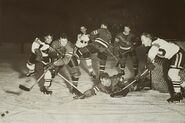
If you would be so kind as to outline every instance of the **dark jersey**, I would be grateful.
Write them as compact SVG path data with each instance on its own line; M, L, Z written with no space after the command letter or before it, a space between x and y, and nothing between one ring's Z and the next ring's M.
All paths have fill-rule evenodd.
M59 60L65 64L68 64L73 54L73 52L74 46L68 41L66 45L67 46L62 46L60 42L61 41L53 41L53 44L52 42L51 46L53 49L52 48L52 52L51 54L53 55L49 55L53 58L52 59L57 60L61 59Z
M108 29L100 28L101 29L94 30L94 31L90 33L90 38L96 42L97 42L106 47L108 47L111 42L112 36L109 30Z
M120 49L127 50L128 50L133 47L136 42L135 43L136 39L135 41L135 36L131 33L130 33L127 35L126 35L122 32L123 33L118 33L120 34L116 35L115 40L117 44L118 42Z
M121 77L121 75L117 74L119 75L115 75L110 77L111 81L111 85L108 87L104 86L102 83L98 83L100 84L94 86L90 89L86 91L84 92L86 93L84 93L86 97L91 97L89 96L95 95L99 92L102 92L108 94L112 94L110 93L116 92L120 90L124 87L125 87L125 85L124 81Z

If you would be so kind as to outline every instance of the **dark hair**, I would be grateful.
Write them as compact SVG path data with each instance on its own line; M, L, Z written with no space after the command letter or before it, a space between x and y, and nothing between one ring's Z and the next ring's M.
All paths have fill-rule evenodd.
M66 33L62 33L60 37L66 39L68 39L68 37Z
M144 32L144 33L141 34L141 36L144 36L151 39L153 41L157 39L159 37L156 37L149 33Z
M105 72L103 73L101 73L99 77L99 79L104 79L102 78L108 79L109 78L109 74Z

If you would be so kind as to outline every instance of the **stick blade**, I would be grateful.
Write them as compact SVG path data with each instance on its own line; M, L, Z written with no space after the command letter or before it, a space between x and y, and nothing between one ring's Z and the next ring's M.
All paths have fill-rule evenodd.
M25 86L20 84L19 87L20 89L26 91L30 91L31 89Z

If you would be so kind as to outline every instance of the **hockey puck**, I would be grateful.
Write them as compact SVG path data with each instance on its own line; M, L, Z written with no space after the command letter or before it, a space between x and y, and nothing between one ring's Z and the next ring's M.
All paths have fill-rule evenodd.
M2 112L1 117L4 117L5 115L5 113L3 113Z

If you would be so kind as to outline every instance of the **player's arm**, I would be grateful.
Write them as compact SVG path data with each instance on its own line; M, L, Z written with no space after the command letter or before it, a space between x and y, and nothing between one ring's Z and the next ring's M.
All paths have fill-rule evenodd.
M157 56L159 48L159 45L157 44L153 44L150 50L149 49L148 57L147 61L146 68L151 71L155 68L154 64L153 64L156 56Z
M154 63L154 60L158 53L159 47L159 45L157 44L152 44L152 46L149 51L148 54L148 58L150 61L150 62Z
M59 58L55 63L54 61L54 66L60 66L67 65L71 59L71 58L73 54L73 47L69 44L67 44L66 48L66 52L64 57Z
M100 30L99 29L92 31L90 34L90 38L93 42L99 33L100 31Z

